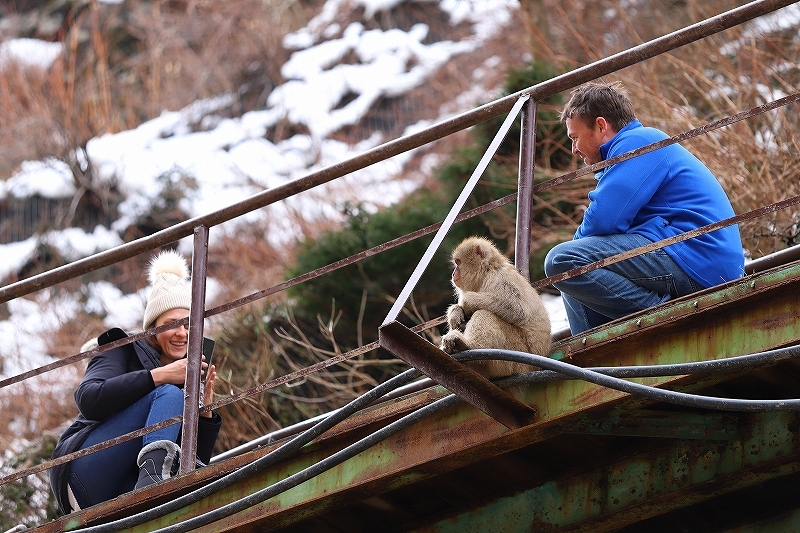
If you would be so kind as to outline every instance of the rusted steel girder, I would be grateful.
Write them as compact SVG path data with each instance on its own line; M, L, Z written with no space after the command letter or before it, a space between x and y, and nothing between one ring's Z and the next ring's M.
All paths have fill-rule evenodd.
M492 457L568 432L589 430L593 425L651 404L648 400L576 380L533 385L524 389L522 400L537 409L538 417L531 425L511 431L466 403L414 425L324 473L273 498L198 530L202 531L268 531L324 512L336 506L351 503ZM697 298L677 299L673 306L689 306L684 315L651 323L645 332L622 333L616 338L609 333L624 323L618 322L596 330L590 335L601 342L589 343L571 358L582 366L601 365L667 364L729 357L796 343L800 337L800 301L795 296L800 288L800 266L796 265L757 275L702 295L704 305L693 306ZM180 511L129 530L150 531L216 508L271 485L326 458L365 433L360 431L338 433L329 439L321 439L297 456ZM688 392L730 376L646 378L642 382ZM367 412L357 417L379 426L392 410ZM64 521L54 521L38 531L63 531ZM241 464L259 455L255 451L234 459ZM186 483L181 476L171 483ZM202 469L189 476L203 475ZM723 445L731 439L719 439ZM72 518L80 522L80 513Z
M696 293L617 320L554 344L551 354L554 359L577 360L584 366L617 353L623 358L628 358L618 352L627 348L631 336L636 336L636 343L649 331L663 335L666 329L682 329L686 351L693 353L698 360L704 359L713 352L715 357L727 357L781 346L800 337L800 323L797 305L797 295L800 290L800 261L786 266L751 275L738 281ZM696 338L694 333L705 335L718 335L726 337L717 349L702 338ZM647 336L649 352L663 349L657 339ZM708 331L694 327L697 321L702 321ZM637 364L647 364L644 358ZM765 298L770 302L763 308ZM641 352L641 347L637 346L634 351ZM751 312L744 314L745 308Z
M740 440L715 441L706 439L689 441L673 440L671 444L655 450L629 456L610 464L550 480L542 485L501 498L469 511L428 526L414 529L415 533L460 533L464 531L501 531L505 533L554 532L597 532L616 531L626 525L765 481L800 471L800 442L795 429L800 423L800 414L786 412L740 415L744 438Z
M514 429L530 424L534 419L536 414L534 410L468 367L457 361L435 346L398 322L391 322L380 327L379 332L380 345L410 365L418 369L460 397L507 427Z

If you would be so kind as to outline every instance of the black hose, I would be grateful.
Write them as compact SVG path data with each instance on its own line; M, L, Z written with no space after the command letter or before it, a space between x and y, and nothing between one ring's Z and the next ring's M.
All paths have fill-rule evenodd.
M800 355L800 345L787 348L711 361L665 365L583 368L542 356L506 350L473 350L453 355L460 361L495 359L524 363L546 369L496 380L502 386L549 381L560 379L579 379L617 390L679 405L730 411L775 411L800 410L800 400L748 400L713 398L665 390L625 381L619 377L655 377L709 372L732 371L777 363ZM96 533L111 533L155 519L194 503L270 466L283 459L346 418L392 390L408 383L422 374L419 370L411 369L391 379L353 401L274 451L230 474L175 500L132 516L109 523L82 529L82 531ZM456 395L450 395L405 416L323 460L264 489L212 511L159 530L154 533L177 533L191 530L227 517L283 492L341 463L394 434L433 414L458 404L461 400Z
M655 400L685 406L727 411L748 412L768 412L800 410L800 399L768 400L750 400L709 397L672 391L630 382L589 369L579 367L546 357L507 350L482 349L465 352L467 358L504 360L529 364L609 388ZM792 357L800 354L800 347L786 348L779 356ZM669 366L686 368L686 365L697 365L708 368L707 362L700 362ZM728 365L728 369L732 369L735 365ZM679 372L675 376L686 373ZM737 363L742 363L741 357ZM774 350L770 355L775 356ZM627 366L626 371L631 369ZM751 356L740 356L746 358Z
M461 400L458 396L449 395L421 408L382 428L321 461L266 488L212 511L173 525L155 531L152 533L176 533L189 531L202 526L230 516L235 513L249 508L296 486L332 468L366 450L385 439L422 420L427 417L457 405Z
M410 382L420 376L422 372L416 369L410 369L381 384L330 415L315 425L261 458L227 475L176 499L134 515L111 522L85 528L80 530L89 533L108 533L115 532L153 520L197 502L249 477L268 468L277 462L286 458L326 431L389 392Z
M611 367L591 367L587 369L618 378L638 378L671 376L715 372L729 372L765 366L796 357L800 355L800 346L798 346L716 360L664 365L646 365ZM503 387L518 385L525 385L571 379L579 379L553 370L540 370L517 374L495 380L497 384ZM310 420L297 425L298 429L285 428L241 446L248 451L256 448L258 443L272 443L282 439L269 439L265 437L287 430L285 438L299 433L312 425ZM381 402L399 393L408 394L436 384L432 379L426 378L408 385L405 392L401 387L376 401ZM487 358L482 351L465 351L454 356L463 362ZM232 450L216 456L217 458L234 456L239 454L228 455Z
M609 367L591 367L586 369L599 373L619 378L635 378L672 376L714 372L730 372L770 365L800 356L800 345L726 358L713 360L663 365L644 365ZM496 383L506 386L547 382L568 379L582 379L552 370L542 370L509 376ZM486 350L471 350L458 354L461 362L473 360L486 359Z

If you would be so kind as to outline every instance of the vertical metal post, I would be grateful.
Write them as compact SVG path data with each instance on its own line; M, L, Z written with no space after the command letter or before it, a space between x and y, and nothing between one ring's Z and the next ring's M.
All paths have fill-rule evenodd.
M519 164L515 258L515 265L517 269L526 279L530 278L529 264L530 260L532 213L532 209L535 162L536 120L538 102L532 99L525 103L521 115L521 130Z
M197 434L199 411L200 385L205 307L206 279L208 247L208 228L204 226L197 226L194 231L192 270L192 302L189 319L189 333L188 360L186 370L186 379L184 387L184 415L181 436L181 453L179 474L183 474L194 471L197 448Z

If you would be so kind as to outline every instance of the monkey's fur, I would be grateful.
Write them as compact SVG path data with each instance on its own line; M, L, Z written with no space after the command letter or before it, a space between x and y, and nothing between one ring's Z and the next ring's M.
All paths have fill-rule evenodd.
M512 350L547 356L551 346L551 329L549 317L537 292L502 253L487 239L479 237L469 237L460 243L452 253L454 268L452 279L458 303L450 306L447 312L449 331L442 337L440 348L449 354L470 349L489 348ZM514 362L488 360L466 363L474 370L489 378L530 371L531 366Z

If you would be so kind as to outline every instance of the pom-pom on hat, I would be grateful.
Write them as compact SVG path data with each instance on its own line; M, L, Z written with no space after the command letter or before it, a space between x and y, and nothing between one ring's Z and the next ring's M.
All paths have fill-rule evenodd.
M99 346L98 339L95 337L88 340L81 346L80 351L81 353L89 351L94 349L98 347Z
M151 261L148 277L152 287L144 312L143 329L148 329L160 315L167 311L178 308L185 309L190 309L191 301L191 288L188 278L189 271L185 259L176 252L171 251L163 251Z

